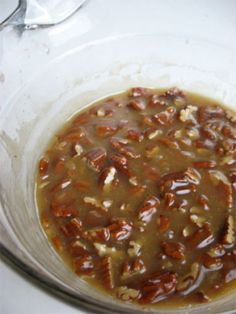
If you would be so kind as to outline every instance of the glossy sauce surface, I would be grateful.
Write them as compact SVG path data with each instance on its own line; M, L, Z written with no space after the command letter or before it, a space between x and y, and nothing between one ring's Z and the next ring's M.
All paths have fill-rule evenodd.
M100 101L75 116L56 134L39 163L37 182L37 200L43 228L56 249L77 275L82 277L93 285L126 302L134 302L142 304L156 304L163 300L166 305L208 302L212 299L236 288L236 244L235 240L236 194L236 115L228 110L208 99L180 91L176 88L164 91L140 88L134 88L126 92Z

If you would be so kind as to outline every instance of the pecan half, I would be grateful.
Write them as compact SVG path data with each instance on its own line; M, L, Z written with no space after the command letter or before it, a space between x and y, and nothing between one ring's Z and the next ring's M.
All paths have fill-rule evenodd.
M112 220L112 224L109 225L108 228L111 234L112 239L119 241L122 241L127 239L130 237L132 230L132 223L131 223L126 220L122 218L115 218Z
M130 288L129 288L126 286L121 286L117 288L116 289L116 296L120 299L127 302L133 301L138 299L140 295L140 291L136 289Z
M77 257L74 261L75 269L76 273L80 276L92 276L93 274L93 270L94 268L92 256L88 255L87 256L79 257Z
M142 304L155 303L167 297L167 296L175 291L177 282L177 276L175 273L171 272L167 271L169 272L159 272L151 274L147 280L143 282L142 289L142 296L138 302Z
M163 241L165 242L162 242L161 246L165 254L170 257L180 260L185 258L185 248L183 244L179 242L169 242Z
M129 157L135 159L140 158L141 155L135 151L134 147L130 146L126 146L128 145L120 138L116 137L112 137L110 140L110 142L111 146L117 150L122 154L123 154L127 157Z
M101 173L99 177L98 181L99 187L100 185L103 189L107 189L112 183L115 178L116 172L116 168L112 167L105 168Z
M128 262L126 261L123 265L122 269L121 274L122 279L126 279L131 277L135 275L144 273L146 270L146 268L142 259L138 257L134 261L130 262Z
M99 267L102 279L102 282L105 288L108 289L113 289L114 287L114 282L112 270L112 261L110 256L106 256L104 257L103 257L100 263L100 265Z
M203 248L207 246L214 241L214 238L209 224L205 222L202 228L200 228L188 237L186 239L188 243L190 248L192 248L192 249L196 247L199 248Z
M158 198L154 196L149 196L144 202L142 206L139 210L138 215L138 219L145 223L148 223L152 218L152 216L156 213L158 206L159 208L160 202Z
M89 167L90 168L95 171L98 172L100 172L103 167L106 160L106 158L107 154L105 149L103 148L95 148L91 150L84 155L85 158Z

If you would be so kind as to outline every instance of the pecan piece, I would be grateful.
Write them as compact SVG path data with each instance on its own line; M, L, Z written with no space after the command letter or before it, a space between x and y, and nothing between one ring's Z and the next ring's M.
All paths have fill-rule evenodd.
M194 284L199 277L200 276L201 268L200 264L196 262L194 262L191 266L190 272L186 275L183 277L179 279L176 289L179 292L184 292L184 294L186 294L190 292L190 290L195 289Z
M192 234L186 238L189 245L189 247L193 248L197 247L198 248L203 248L207 246L214 241L214 238L209 224L205 222L202 228L200 228Z
M115 154L111 156L111 159L116 169L126 176L130 177L132 175L130 169L129 171L127 159L125 156L117 154Z
M95 126L95 134L100 137L108 137L113 135L118 131L118 127L115 123L114 121L106 120L98 122Z
M114 281L112 271L112 263L111 258L110 256L106 256L102 258L100 265L100 269L102 280L102 282L105 288L110 290L114 288Z
M121 286L117 288L116 289L116 296L120 299L127 302L133 301L138 299L140 295L140 291L136 289L129 288L126 286Z
M116 172L116 168L112 167L107 167L109 168L105 168L101 173L98 180L99 186L100 186L104 189L106 189L111 186L111 185L115 178Z
M127 133L127 138L133 141L140 142L144 139L144 136L141 131L140 131L133 129L129 129Z
M234 219L232 215L229 215L226 219L223 230L223 234L221 242L224 244L229 245L233 244L235 240Z
M185 257L185 252L184 254L185 249L184 245L182 243L178 242L169 242L163 241L161 245L162 248L165 254L170 257L180 260L184 259Z
M97 251L98 255L101 256L110 255L115 253L116 252L116 248L112 247L107 247L107 245L99 243L93 243L94 246Z
M158 219L159 231L162 233L166 232L169 228L170 224L170 220L169 217L168 217L164 215L160 215Z
M122 241L127 239L130 237L132 230L132 223L131 223L126 220L122 218L115 218L112 220L112 224L109 225L108 228L111 234L112 239L119 241Z
M156 213L158 206L159 208L160 202L158 198L154 196L149 196L144 202L142 206L139 210L138 215L138 219L145 223L148 223L152 218L152 216Z
M197 110L198 112L198 107L192 105L188 105L185 109L181 109L180 112L179 118L181 122L185 122L190 121L195 123L196 122L196 118L195 118Z
M85 239L92 241L101 242L107 242L110 238L110 232L109 228L103 227L98 227L96 228L95 228L85 231L84 232L82 235Z
M105 149L103 148L94 148L85 154L84 157L86 160L89 167L90 168L95 171L98 172L100 172L103 167L104 163L105 163L107 154Z
M137 111L141 111L145 110L146 106L146 104L143 100L139 99L135 99L137 100L132 100L128 103L128 107L132 109Z
M124 143L123 139L115 137L112 137L110 140L110 142L111 146L117 150L122 154L123 154L127 157L129 157L135 159L140 158L141 155L139 153L135 152L135 149L133 147L129 146L128 147L126 143Z
M99 209L106 212L108 209L103 205L102 204L102 203L93 197L85 196L84 199L83 198L85 204L91 205L91 206Z
M141 246L138 242L134 241L130 241L129 244L130 248L127 251L127 252L130 257L134 257L140 255Z
M93 274L94 265L93 264L92 256L88 255L86 256L77 257L74 261L74 263L77 275L82 276L92 276Z
M163 126L167 126L171 125L174 121L174 119L176 115L176 111L175 107L168 107L167 109L154 115L154 117L153 117L157 123Z
M143 304L154 303L160 301L160 300L165 298L170 294L174 292L176 287L177 281L177 276L175 273L171 272L167 271L169 272L160 272L154 273L150 275L148 280L144 281L142 287L143 294L139 301L139 303Z
M60 227L61 230L66 237L80 237L80 234L82 226L82 221L78 218L73 218L68 222Z
M138 257L134 261L130 262L128 262L126 261L123 265L121 275L122 279L126 279L131 277L135 275L144 273L146 270L146 268L142 259Z
M70 243L69 244L67 248L68 252L70 253L72 257L82 257L87 256L89 255L89 251L87 250L86 245L81 242L82 241L76 240Z
M213 184L218 185L219 183L223 185L223 189L226 195L226 202L228 207L231 208L232 208L233 204L233 190L232 185L228 179L221 171L215 170L210 170L209 172L210 178Z
M135 87L131 89L129 95L132 97L147 97L151 95L152 95L152 90L148 88L139 87Z

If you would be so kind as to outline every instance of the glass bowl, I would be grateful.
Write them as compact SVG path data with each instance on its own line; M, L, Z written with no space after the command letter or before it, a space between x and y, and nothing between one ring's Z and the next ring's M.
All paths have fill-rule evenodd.
M148 27L141 32L129 31L130 24L128 19L123 21L128 28L118 32L107 30L107 22L99 26L96 18L94 4L89 3L71 19L53 28L25 31L21 28L6 27L0 33L0 70L0 86L3 99L0 106L0 161L1 165L0 188L0 235L2 252L18 266L61 296L77 304L80 308L98 313L142 313L148 311L152 313L215 313L230 312L236 309L235 295L231 294L210 303L181 309L167 308L146 308L123 303L99 292L77 277L67 267L49 243L41 227L35 200L35 175L37 163L49 140L59 127L73 114L99 98L125 90L133 86L143 86L159 88L177 86L183 89L210 97L236 110L236 56L235 49L221 44L177 34L165 34L152 32ZM98 15L107 8L108 2L104 1Z

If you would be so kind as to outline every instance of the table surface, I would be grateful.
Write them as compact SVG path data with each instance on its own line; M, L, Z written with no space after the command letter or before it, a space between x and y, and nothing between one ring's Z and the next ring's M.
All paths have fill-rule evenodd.
M180 34L184 30L194 36L198 35L207 39L220 41L225 45L235 46L236 30L236 21L235 17L236 5L236 0L227 0L223 1L219 0L178 0L180 1L170 0L162 1L156 0L158 3L158 9L157 13L161 32L165 30L168 34L168 28L173 32L173 22L177 16L179 21L183 21L181 25L177 22L175 32ZM58 314L62 313L65 314L82 313L79 309L67 304L41 288L24 274L20 272L4 259L0 260L0 313L3 314ZM18 0L0 0L0 22L3 16L7 14ZM118 14L119 6L124 5L124 1L130 5L133 0L113 0L106 4L106 9L110 11L114 15L114 3L117 7L116 13ZM136 0L136 10L142 11L143 1ZM172 14L173 18L166 21L165 16ZM148 18L148 13L144 15ZM103 0L95 0L98 2Z

